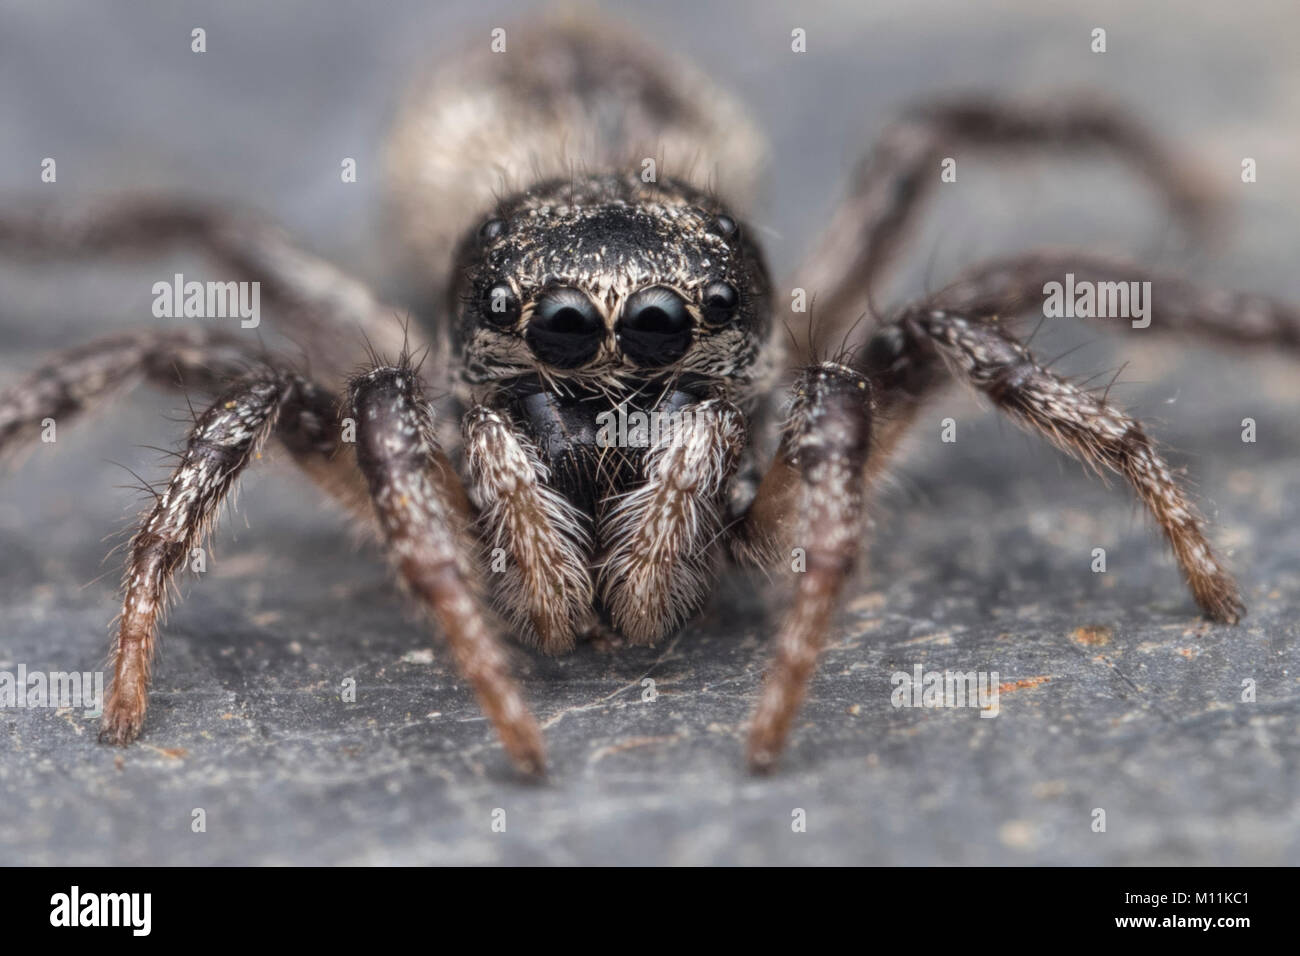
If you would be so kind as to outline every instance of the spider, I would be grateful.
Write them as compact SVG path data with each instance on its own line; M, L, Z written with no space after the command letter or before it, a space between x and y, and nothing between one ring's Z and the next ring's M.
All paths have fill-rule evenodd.
M212 395L130 542L101 741L128 745L143 729L159 618L175 578L245 471L272 438L335 499L375 529L402 585L433 622L517 767L542 772L545 746L498 638L505 629L547 655L569 652L580 638L611 632L632 645L651 644L677 631L704 602L725 562L788 573L791 595L748 731L748 763L761 771L778 760L867 531L867 492L925 400L950 378L966 382L1019 424L1097 471L1122 475L1164 533L1200 610L1213 621L1233 624L1245 610L1236 585L1207 540L1204 520L1142 426L1102 396L1046 369L1018 336L1016 319L1042 308L1044 285L1068 274L1098 282L1153 281L1154 331L1194 333L1229 342L1300 346L1300 313L1261 296L1207 291L1124 260L1046 249L976 266L936 293L875 318L867 293L891 265L941 173L941 158L959 152L1110 150L1145 176L1189 230L1205 230L1215 204L1200 179L1138 124L1113 108L1082 97L1019 104L972 98L925 104L902 115L863 159L819 246L790 285L815 297L817 338L853 344L827 356L789 336L754 230L742 218L764 154L761 138L737 104L697 71L648 48L641 37L589 21L548 20L508 31L504 53L480 44L422 78L399 112L388 150L389 238L410 275L419 325L394 320L400 310L247 211L134 197L86 213L37 211L0 217L0 246L16 257L159 253L187 245L259 289L284 334L299 341L308 362L289 362L240 330L195 323L118 334L63 352L0 394L0 453L34 442L44 420L99 410L127 385L140 382ZM608 433L610 414L667 422L664 427Z

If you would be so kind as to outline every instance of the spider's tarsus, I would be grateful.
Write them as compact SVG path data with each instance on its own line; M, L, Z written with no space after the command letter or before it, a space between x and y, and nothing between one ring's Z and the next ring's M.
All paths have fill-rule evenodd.
M144 714L143 707L137 705L134 709L122 703L120 698L114 694L110 694L101 723L101 727L98 737L98 743L108 745L126 747L138 738L143 728Z
M126 747L137 739L140 731L114 727L101 727L98 737L98 742L103 745Z
M503 732L502 737L505 748L517 770L529 777L540 779L545 777L547 773L545 746L540 731L535 722L530 719L526 728L514 727L509 737Z
M756 728L751 733L750 739L746 751L746 762L751 773L758 774L770 774L776 769L780 753L784 746L784 741L774 742L766 740L767 734Z
M1215 581L1209 592L1196 592L1195 597L1205 616L1213 622L1228 625L1237 625L1247 613L1247 609L1232 579L1226 578Z

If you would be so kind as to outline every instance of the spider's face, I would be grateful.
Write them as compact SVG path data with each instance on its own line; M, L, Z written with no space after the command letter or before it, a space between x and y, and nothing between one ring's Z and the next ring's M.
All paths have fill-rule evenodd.
M593 388L677 376L716 380L746 378L767 338L770 321L768 279L760 254L737 223L712 197L676 184L642 184L639 179L610 177L542 185L503 204L460 248L454 303L458 309L457 344L470 382L496 381L531 374Z

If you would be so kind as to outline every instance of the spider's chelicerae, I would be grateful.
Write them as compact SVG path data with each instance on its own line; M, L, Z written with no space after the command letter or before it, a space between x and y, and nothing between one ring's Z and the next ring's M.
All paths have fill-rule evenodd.
M130 199L85 216L54 212L0 217L0 243L10 254L42 257L156 251L187 243L210 255L228 277L257 282L279 328L298 340L310 362L283 362L257 345L256 333L198 323L124 333L66 351L0 395L0 452L35 442L43 421L100 409L111 392L140 379L216 397L197 417L179 461L131 540L101 739L126 745L143 727L159 617L171 583L246 467L273 438L335 498L376 526L403 584L430 616L517 765L540 771L545 754L538 726L508 668L502 629L550 655L569 651L579 637L605 627L634 644L654 643L678 629L706 598L725 557L745 566L792 568L792 548L804 553L748 734L750 764L766 768L779 755L864 537L867 490L923 401L950 377L968 383L1021 425L1098 471L1122 475L1166 535L1199 608L1214 621L1234 623L1244 610L1237 587L1207 541L1202 517L1139 423L1097 394L1047 371L1017 337L1012 320L1041 306L1047 281L1152 281L1152 331L1202 334L1226 341L1300 346L1300 313L1259 296L1208 292L1120 261L1077 253L1037 252L975 267L933 296L895 310L830 360L789 340L754 232L741 218L764 151L740 109L699 74L646 48L642 39L588 23L551 22L509 31L505 53L482 48L432 72L405 103L390 144L391 232L412 270L427 326L404 324L364 286L251 216L208 207ZM914 109L889 128L861 165L820 246L791 284L817 301L815 340L838 341L850 331L941 171L943 158L968 152L1107 149L1134 165L1168 200L1180 221L1202 229L1211 205L1198 179L1130 119L1090 101L1062 99L1035 106L968 100ZM609 428L612 413L658 427ZM497 629L485 593L490 592L509 624Z

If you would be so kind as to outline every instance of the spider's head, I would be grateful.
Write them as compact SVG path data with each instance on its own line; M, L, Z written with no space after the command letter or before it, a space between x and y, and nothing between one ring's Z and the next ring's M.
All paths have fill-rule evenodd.
M680 376L714 381L748 379L768 335L770 319L768 278L761 254L732 216L712 196L676 183L644 184L638 178L609 176L543 184L510 199L460 244L455 277L456 341L469 381L479 383L533 375L582 387L603 388Z

